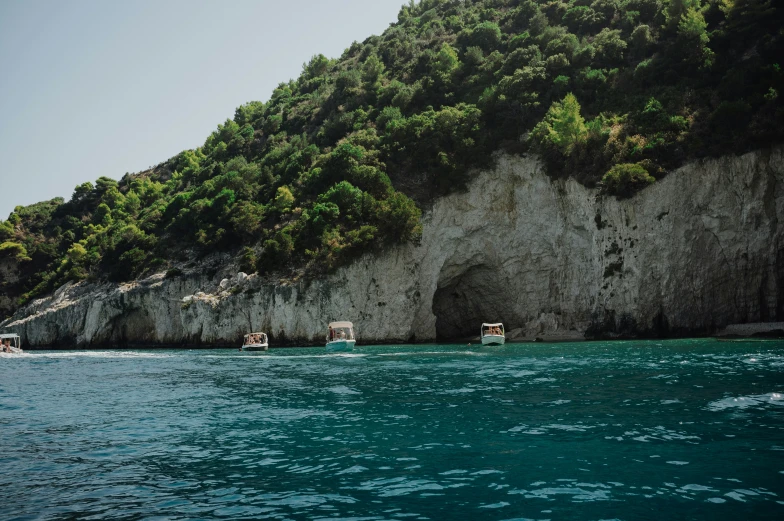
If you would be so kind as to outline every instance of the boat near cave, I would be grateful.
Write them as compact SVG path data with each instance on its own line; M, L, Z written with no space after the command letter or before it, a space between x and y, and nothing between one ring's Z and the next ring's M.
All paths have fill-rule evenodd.
M482 345L497 346L505 344L505 333L503 323L483 323L481 329L480 335L481 337Z
M264 333L259 332L257 333L250 333L245 335L241 349L243 351L268 351L268 336Z
M352 322L343 321L333 322L328 325L328 330L326 340L326 347L327 351L352 351L356 342L353 326Z
M17 334L0 334L0 353L11 354L19 354L24 352L21 348L21 337Z

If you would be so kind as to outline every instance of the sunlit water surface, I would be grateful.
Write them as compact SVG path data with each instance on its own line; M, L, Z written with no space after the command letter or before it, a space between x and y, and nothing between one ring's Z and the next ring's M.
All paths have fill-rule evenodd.
M326 355L323 348L283 349L247 354L229 350L40 352L0 358L0 513L2 519L417 519L784 519L784 342L670 341L508 345L504 347L430 346L359 347L352 354Z

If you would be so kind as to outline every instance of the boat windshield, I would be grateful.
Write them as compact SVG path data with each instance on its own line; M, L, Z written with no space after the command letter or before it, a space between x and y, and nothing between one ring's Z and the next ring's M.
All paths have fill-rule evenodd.
M503 324L483 324L482 331L482 336L495 335L500 336L504 336L504 328Z
M254 345L267 343L267 335L264 333L253 333L244 335L243 345Z
M328 330L327 339L328 341L343 340L354 340L353 328L349 327L335 327Z
M0 350L5 350L10 348L19 349L21 344L19 335L13 334L2 334L0 337Z

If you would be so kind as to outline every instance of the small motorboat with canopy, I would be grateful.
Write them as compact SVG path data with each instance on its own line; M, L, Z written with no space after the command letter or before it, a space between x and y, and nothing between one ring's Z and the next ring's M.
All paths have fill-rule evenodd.
M326 341L326 349L329 351L349 351L353 350L356 340L354 334L353 326L352 322L342 321L329 323Z
M245 335L241 349L243 351L268 351L268 338L266 334L261 332L251 333Z
M17 334L0 334L0 353L7 353L11 354L22 353L23 351L21 348L21 337Z
M483 345L497 346L505 344L505 333L503 323L483 323L481 329L481 340Z

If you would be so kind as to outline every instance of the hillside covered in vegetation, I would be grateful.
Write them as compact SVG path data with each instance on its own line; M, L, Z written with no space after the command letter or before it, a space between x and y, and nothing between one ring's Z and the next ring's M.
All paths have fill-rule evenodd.
M771 0L424 0L401 7L398 20L382 34L351 45L338 60L314 55L297 79L279 85L267 102L247 102L209 136L201 147L183 152L150 171L123 177L119 182L106 177L77 186L69 202L59 199L18 208L0 226L0 291L17 306L68 281L85 279L123 281L168 268L196 256L222 250L237 255L246 271L317 274L349 261L359 253L419 238L421 212L434 198L465 185L473 168L489 166L495 151L540 153L551 176L572 176L588 186L600 185L607 194L627 197L686 161L704 156L738 153L784 141L784 70L784 7Z

